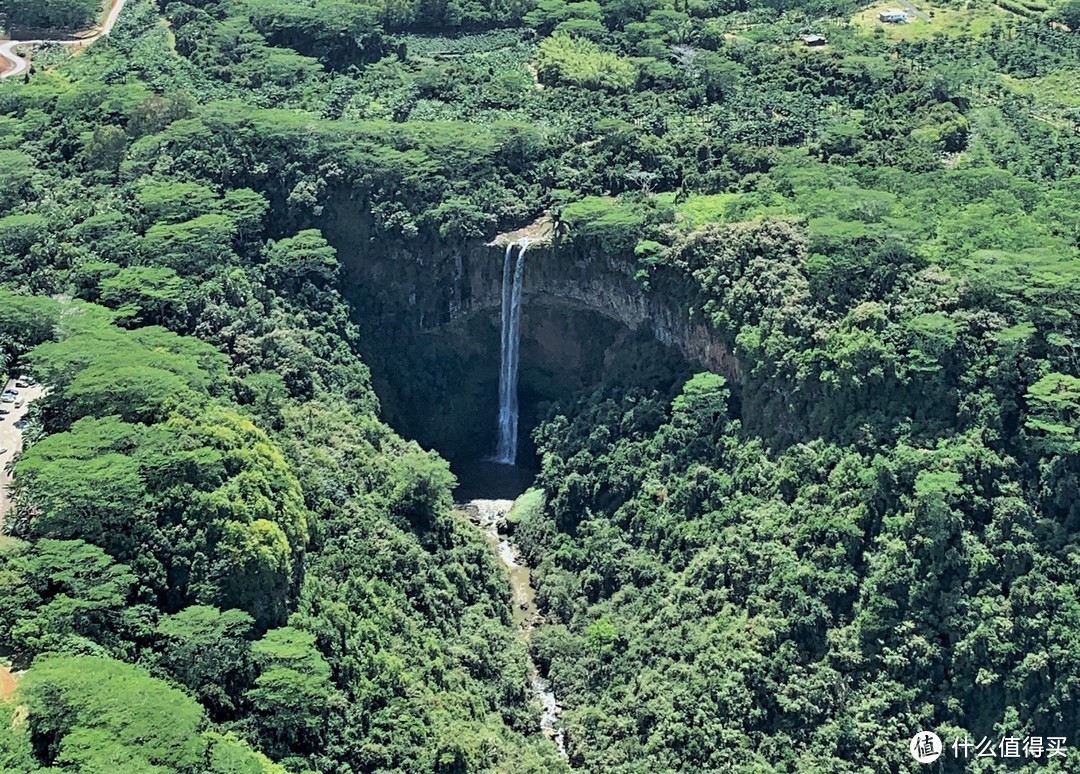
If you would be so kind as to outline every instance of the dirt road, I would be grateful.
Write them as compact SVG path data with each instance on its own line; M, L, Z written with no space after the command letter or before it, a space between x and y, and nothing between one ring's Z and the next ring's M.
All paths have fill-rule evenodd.
M8 696L16 690L16 679L10 670L4 665L0 663L0 700L4 700Z
M14 389L18 391L17 402L21 401L21 405L16 409L16 403L0 403L0 411L7 411L11 413L0 414L0 469L0 534L3 533L4 518L11 505L8 485L11 479L10 464L23 447L23 421L31 402L41 396L45 390L39 385L22 388L15 386L15 380L10 380L4 389Z

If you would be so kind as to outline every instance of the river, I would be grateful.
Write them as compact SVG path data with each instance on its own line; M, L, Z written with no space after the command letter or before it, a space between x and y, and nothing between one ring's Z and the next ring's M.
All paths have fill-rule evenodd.
M506 533L506 516L515 501L507 499L471 499L460 506L463 512L482 532L486 540L508 573L511 587L513 619L522 637L527 640L533 628L543 622L535 601L535 590L532 586L529 568L523 564L516 548L510 541ZM534 665L530 664L530 683L532 691L543 707L539 724L541 732L553 741L562 757L567 760L564 732L559 721L562 708L553 692Z

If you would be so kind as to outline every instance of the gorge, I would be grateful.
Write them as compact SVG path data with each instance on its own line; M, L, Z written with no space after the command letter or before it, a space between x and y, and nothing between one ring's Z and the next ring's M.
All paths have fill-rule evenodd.
M618 372L626 379L664 389L697 369L735 375L739 366L707 322L693 313L695 297L689 282L674 272L662 272L651 287L634 276L640 271L634 257L557 242L544 221L484 241L372 244L356 226L358 214L340 206L321 226L342 257L346 291L361 329L378 333L360 338L386 420L403 434L444 455L459 472L485 458L531 467L534 452L529 434L548 402L564 400Z
M512 543L508 534L507 516L515 505L513 500L479 498L460 505L459 509L480 531L509 579L514 623L520 636L527 642L534 628L544 623L536 603L536 592L531 579L531 570L522 561L519 549ZM531 692L541 706L540 731L554 743L561 758L567 759L565 735L560 723L561 705L549 684L540 674L535 664L530 659L529 684Z
M0 456L12 478L0 538L0 772L218 774L652 774L912 772L912 731L1001 750L1041 746L1042 760L983 763L1027 774L1078 768L1045 753L1080 727L1080 118L1068 97L1080 60L1080 0L926 5L909 25L878 25L879 9L852 2L550 0L376 3L365 0L0 0L0 36L59 38L122 6L115 28L92 45L35 46L33 65L0 80L0 371L13 386L1 403ZM59 10L76 14L63 35L11 33Z

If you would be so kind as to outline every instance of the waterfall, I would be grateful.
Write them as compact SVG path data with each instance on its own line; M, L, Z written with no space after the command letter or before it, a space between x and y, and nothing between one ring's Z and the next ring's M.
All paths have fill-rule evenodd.
M513 267L511 284L511 268L514 244L507 244L503 262L501 310L498 438L495 461L504 464L514 464L516 460L519 412L517 395L522 292L525 258L528 247L528 240L522 240L516 244L519 249L516 263Z
M512 299L512 288L511 284L513 243L508 243L505 249L502 272L500 332L499 410L498 417L498 439L495 460L499 462L508 462L512 464L513 459L506 460L511 445L509 412L510 408L508 358L510 326L509 322Z

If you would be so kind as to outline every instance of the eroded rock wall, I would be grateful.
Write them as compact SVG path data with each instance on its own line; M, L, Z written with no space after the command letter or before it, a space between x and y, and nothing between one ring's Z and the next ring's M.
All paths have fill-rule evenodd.
M500 313L504 246L477 241L459 244L373 240L362 222L337 213L322 229L337 249L344 268L345 290L362 331L361 348L383 406L383 417L402 433L454 460L489 455L494 448L498 386ZM673 271L650 274L651 287L635 276L639 268L633 256L606 255L597 250L543 243L529 245L523 287L520 396L522 414L519 447L526 458L532 451L528 435L546 401L568 399L581 389L612 379L665 390L695 370L707 369L735 377L738 365L718 335L690 312L699 302L686 278Z
M734 376L738 366L724 343L703 319L693 316L690 289L669 288L670 295L648 288L634 277L638 267L626 259L575 250L574 246L542 244L528 248L523 290L526 306L566 306L595 312L632 330L647 329L663 345L675 347L689 360L702 368ZM461 245L398 245L375 251L354 260L346 257L351 282L378 288L404 305L397 310L409 315L417 330L430 332L470 316L500 309L503 246L478 243Z

